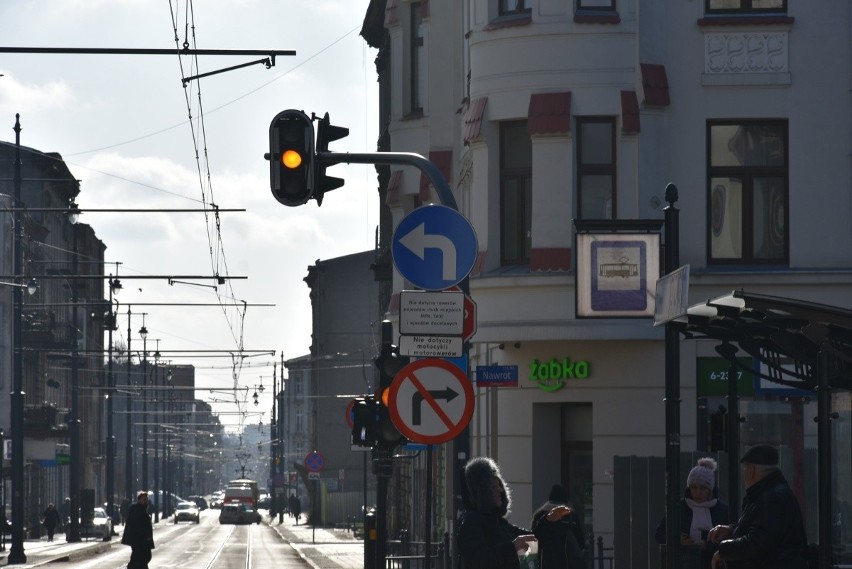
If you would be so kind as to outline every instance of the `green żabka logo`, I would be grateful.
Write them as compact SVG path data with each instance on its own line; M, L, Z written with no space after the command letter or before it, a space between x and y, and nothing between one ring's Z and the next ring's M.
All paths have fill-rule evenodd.
M530 365L530 381L537 383L539 388L544 391L551 392L556 391L564 387L567 380L576 379L584 379L589 377L590 364L586 361L582 361L572 362L570 358L566 357L560 362L555 358L547 362L540 362L537 360L533 360Z

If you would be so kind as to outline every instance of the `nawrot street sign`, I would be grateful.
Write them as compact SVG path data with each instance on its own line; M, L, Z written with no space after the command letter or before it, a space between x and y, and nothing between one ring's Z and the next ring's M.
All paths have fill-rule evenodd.
M388 400L391 419L399 432L411 441L427 444L439 444L452 440L460 434L469 423L474 410L474 396L471 384L465 373L457 366L442 359L430 358L415 361L404 367L395 377L390 387Z

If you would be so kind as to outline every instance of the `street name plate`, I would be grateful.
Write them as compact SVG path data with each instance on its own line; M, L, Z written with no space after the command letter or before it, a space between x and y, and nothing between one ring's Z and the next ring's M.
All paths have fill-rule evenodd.
M460 291L431 292L423 291L401 291L400 296L400 334L417 334L443 336L462 336L464 329L464 294Z
M401 355L419 357L435 357L439 358L454 357L460 357L463 352L463 339L459 336L436 336L414 335L401 335L399 349Z

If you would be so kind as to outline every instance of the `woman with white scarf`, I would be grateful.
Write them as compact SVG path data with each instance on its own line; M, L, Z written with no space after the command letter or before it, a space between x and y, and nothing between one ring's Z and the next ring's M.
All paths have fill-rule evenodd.
M708 456L698 460L696 466L688 473L687 486L684 497L681 501L681 545L699 546L700 550L701 569L709 569L711 560L717 546L706 539L710 529L718 525L728 523L728 505L718 498L718 489L715 482L716 461ZM666 540L666 519L663 517L655 532L656 541L660 544L664 544Z

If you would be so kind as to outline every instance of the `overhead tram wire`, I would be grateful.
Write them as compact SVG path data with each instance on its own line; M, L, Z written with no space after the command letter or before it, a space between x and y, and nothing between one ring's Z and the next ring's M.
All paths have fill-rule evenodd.
M221 221L218 214L214 214L215 222L215 251L211 233L209 216L205 213L209 252L213 272L219 274L228 272L227 262L221 232ZM207 197L200 164L198 134L192 119L192 104L187 87L186 74L182 58L178 54L178 59L192 138L201 194L202 203L207 204ZM206 176L211 202L215 201L213 197L212 177L204 123L204 114L201 94L200 79L191 83L197 88L198 108L198 118L203 147ZM194 9L190 0L185 3L184 49L189 47L189 32L191 19L192 41L193 48L197 46L195 32ZM228 317L228 311L223 307L223 313L238 347L242 349L244 341L244 328L246 308L239 312L238 334L234 331L235 323ZM169 6L176 47L180 51L178 43L180 41L177 24L177 11L170 0ZM233 360L234 368L234 382L236 386L240 374L242 359ZM195 69L199 69L197 56L192 59ZM232 297L236 297L233 287L227 283ZM221 299L218 289L216 289L216 296Z

